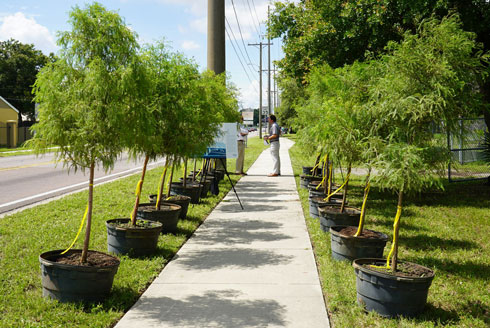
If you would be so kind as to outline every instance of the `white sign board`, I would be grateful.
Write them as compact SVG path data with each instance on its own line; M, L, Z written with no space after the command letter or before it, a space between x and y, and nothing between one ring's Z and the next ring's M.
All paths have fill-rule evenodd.
M238 158L237 135L237 123L223 123L220 129L220 133L216 139L214 144L208 148L208 153L210 158L217 157L222 157L219 155L225 152L226 154L226 158Z

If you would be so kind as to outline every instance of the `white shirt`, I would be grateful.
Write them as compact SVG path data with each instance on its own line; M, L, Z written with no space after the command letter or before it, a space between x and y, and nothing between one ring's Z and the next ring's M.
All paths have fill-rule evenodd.
M239 129L237 131L237 141L243 141L245 140L245 136L248 135L248 130L241 127L239 127Z

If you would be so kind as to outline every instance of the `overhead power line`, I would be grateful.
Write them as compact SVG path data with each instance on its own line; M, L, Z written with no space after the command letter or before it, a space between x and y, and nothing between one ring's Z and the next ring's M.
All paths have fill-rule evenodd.
M249 9L250 15L251 16L253 25L257 33L257 35L260 39L260 32L258 27L257 26L260 26L260 22L259 21L258 25L256 24L252 11L249 0L246 0Z
M226 30L228 35L228 37L230 40L237 56L240 60L241 62L241 58L246 62L246 59L241 48L240 48L236 37L227 18L225 16L225 20L228 27ZM254 78L255 78L254 71L250 69L250 68L247 64L246 66L248 67L249 71L246 70L245 66L244 69L248 76L248 72L249 72L251 73ZM234 38L235 42L239 51L240 51L241 57L239 55L233 43L233 40ZM228 34L228 29L233 37L232 40L229 33ZM241 65L244 66L243 64Z
M243 63L235 47L235 46L232 41L229 32L228 34L228 29L225 29L229 39L230 39L231 43L231 44L236 55L247 77L250 83L252 84L252 80L251 80L249 75L243 64Z
M251 63L252 63L245 45L243 36L240 25L237 14L235 6L233 0L231 0L231 1L233 8L235 16L238 26L239 31L241 38L242 43L246 54L250 64Z
M258 17L257 10L256 12L256 7L254 1L255 0L252 0L252 4L254 9L255 14L258 24L260 30L260 21ZM260 34L259 32L259 36L260 38Z

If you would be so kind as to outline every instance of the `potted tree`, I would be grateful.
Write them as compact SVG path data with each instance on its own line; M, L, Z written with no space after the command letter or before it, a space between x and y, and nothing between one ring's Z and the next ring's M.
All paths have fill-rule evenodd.
M58 146L55 152L56 157L71 169L89 171L88 196L88 203L80 230L86 217L86 228L83 249L54 250L42 253L40 257L42 277L43 295L63 302L70 301L100 301L109 294L120 261L116 258L100 252L89 250L91 227L93 216L94 171L96 166L102 166L105 170L109 170L124 147L125 122L134 118L140 114L132 106L129 97L135 78L132 68L137 48L136 38L117 13L108 11L99 4L95 3L83 9L76 7L69 13L72 30L60 33L58 43L61 48L56 61L43 68L39 74L34 86L35 101L39 104L39 122L33 128L35 135L32 141L36 149L41 152L45 146L54 144Z
M381 58L384 72L371 91L371 109L376 117L380 133L385 143L384 147L373 163L378 172L374 179L380 187L396 191L398 199L392 247L386 260L380 259L356 259L353 264L357 278L357 300L367 311L375 311L384 316L415 316L423 310L434 274L432 269L410 262L399 261L400 221L404 199L407 194L418 192L428 187L442 187L438 176L444 176L449 155L446 147L437 144L430 125L436 122L443 122L443 128L448 131L454 131L458 117L468 115L474 110L478 108L479 96L473 84L477 78L481 77L488 57L480 52L472 34L462 31L458 17L452 16L441 20L431 19L422 22L416 34L406 33L401 44L391 43L388 47L388 54Z
M388 235L372 230L364 229L364 222L366 206L370 183L371 162L376 157L378 144L379 144L375 122L376 119L369 110L366 110L365 102L368 96L368 87L376 78L379 70L375 61L365 63L357 63L338 69L334 72L337 81L333 85L335 100L328 103L334 103L338 102L339 108L332 106L334 110L329 113L329 128L334 137L330 147L335 151L336 158L347 163L348 169L341 206L336 208L332 206L328 206L322 209L322 216L321 221L330 231L332 258L340 260L352 260L362 257L382 257L384 248L388 239ZM364 192L363 203L361 209L351 209L351 213L342 213L342 208L346 200L348 184L352 163L367 164L368 170ZM333 211L338 208L338 212Z
M235 88L232 85L226 84L224 75L216 75L210 71L203 72L198 80L193 93L188 94L190 98L186 104L190 110L190 114L179 128L189 133L178 135L177 148L173 154L184 159L184 177L187 177L187 158L195 158L202 155L206 152L207 147L211 146L219 132L221 124L225 122L238 122L239 117L237 101ZM172 182L170 189L171 194L192 194L193 190L197 189L197 197L191 200L191 203L197 203L200 195L201 186L184 179L180 182Z

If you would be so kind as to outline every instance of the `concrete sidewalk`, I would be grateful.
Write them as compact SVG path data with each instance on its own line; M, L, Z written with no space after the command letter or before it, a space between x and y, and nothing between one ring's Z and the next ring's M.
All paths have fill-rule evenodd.
M232 190L219 205L218 205L151 285L136 304L130 309L116 326L117 328L144 327L303 327L313 328L330 327L315 262L301 206L297 192L288 151L293 142L281 138L281 177L266 177L272 168L272 160L268 149L261 154L258 159L235 187L244 207L243 212Z

